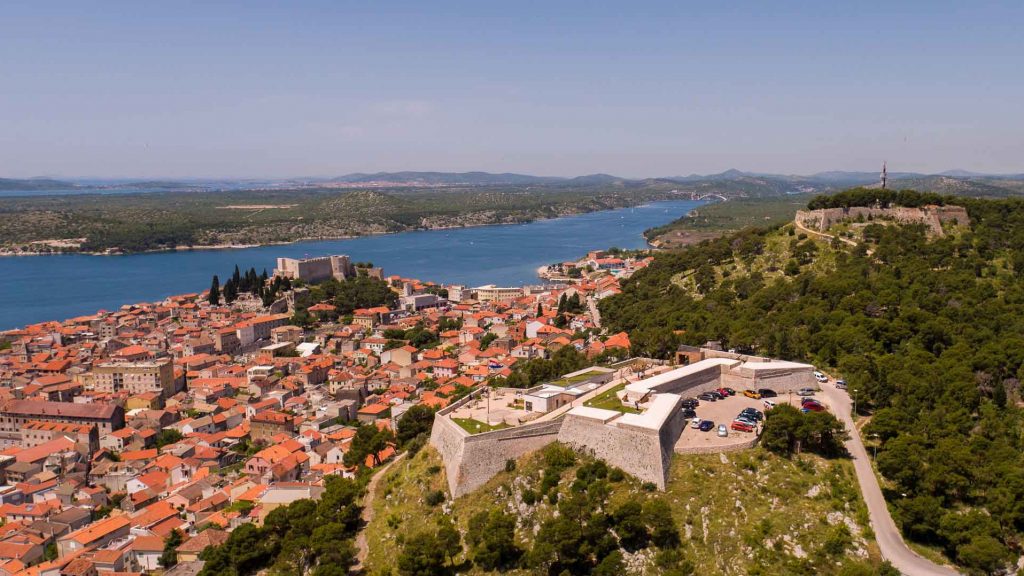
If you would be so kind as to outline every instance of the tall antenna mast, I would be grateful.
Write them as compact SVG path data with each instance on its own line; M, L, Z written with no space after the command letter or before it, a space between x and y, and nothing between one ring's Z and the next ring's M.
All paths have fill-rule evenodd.
M881 188L886 190L887 178L887 168L886 163L887 162L883 161L883 165L880 177L881 179Z

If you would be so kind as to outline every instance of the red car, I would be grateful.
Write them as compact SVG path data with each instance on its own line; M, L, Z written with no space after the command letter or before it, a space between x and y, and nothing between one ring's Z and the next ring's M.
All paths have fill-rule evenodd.
M801 401L801 405L804 406L811 404L821 405L820 402L812 398L803 398Z
M806 413L811 411L818 412L822 412L826 410L824 406L820 404L816 403L808 403L803 405L802 411Z
M748 423L734 420L731 424L731 429L738 431L745 432L753 432L754 429L755 428Z
M735 391L725 388L720 388L716 390L716 391L723 396L723 398L731 396L736 393L735 392Z

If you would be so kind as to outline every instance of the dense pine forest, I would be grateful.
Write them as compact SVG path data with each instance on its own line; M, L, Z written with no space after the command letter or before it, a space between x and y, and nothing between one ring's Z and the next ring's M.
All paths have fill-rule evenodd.
M1024 359L1024 200L983 200L915 193L860 189L811 200L810 208L884 205L956 204L967 207L972 225L951 228L941 237L927 237L924 226L864 221L841 233L854 244L806 236L788 225L771 229L748 229L680 251L659 255L651 266L624 284L623 293L601 302L601 314L611 331L629 330L636 353L666 357L678 343L699 344L718 339L726 347L826 366L848 381L859 415L870 419L863 432L866 439L878 443L877 462L895 518L909 539L939 549L958 564L976 573L989 573L1019 555L1024 524L1024 455L1020 383Z

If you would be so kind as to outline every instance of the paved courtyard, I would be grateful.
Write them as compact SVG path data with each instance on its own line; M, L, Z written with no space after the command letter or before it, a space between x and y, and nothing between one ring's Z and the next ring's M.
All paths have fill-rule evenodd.
M486 423L492 426L497 426L503 424L510 426L517 426L538 418L542 414L525 411L522 407L521 391L499 390L489 390L483 395L460 407L450 414L450 417L458 419L471 419Z

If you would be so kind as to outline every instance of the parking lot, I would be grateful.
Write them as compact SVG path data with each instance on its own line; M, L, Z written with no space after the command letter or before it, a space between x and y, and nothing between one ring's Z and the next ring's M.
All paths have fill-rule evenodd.
M676 444L676 451L687 451L694 448L723 448L727 449L732 446L747 443L755 437L754 432L742 432L729 429L728 437L718 437L717 432L717 426L724 423L728 427L735 418L744 408L751 407L764 412L764 406L763 401L746 397L740 394L713 402L700 401L700 405L696 409L697 417L706 420L711 420L715 425L710 431L706 432L691 428L688 423ZM775 401L786 401L782 397L771 399Z

